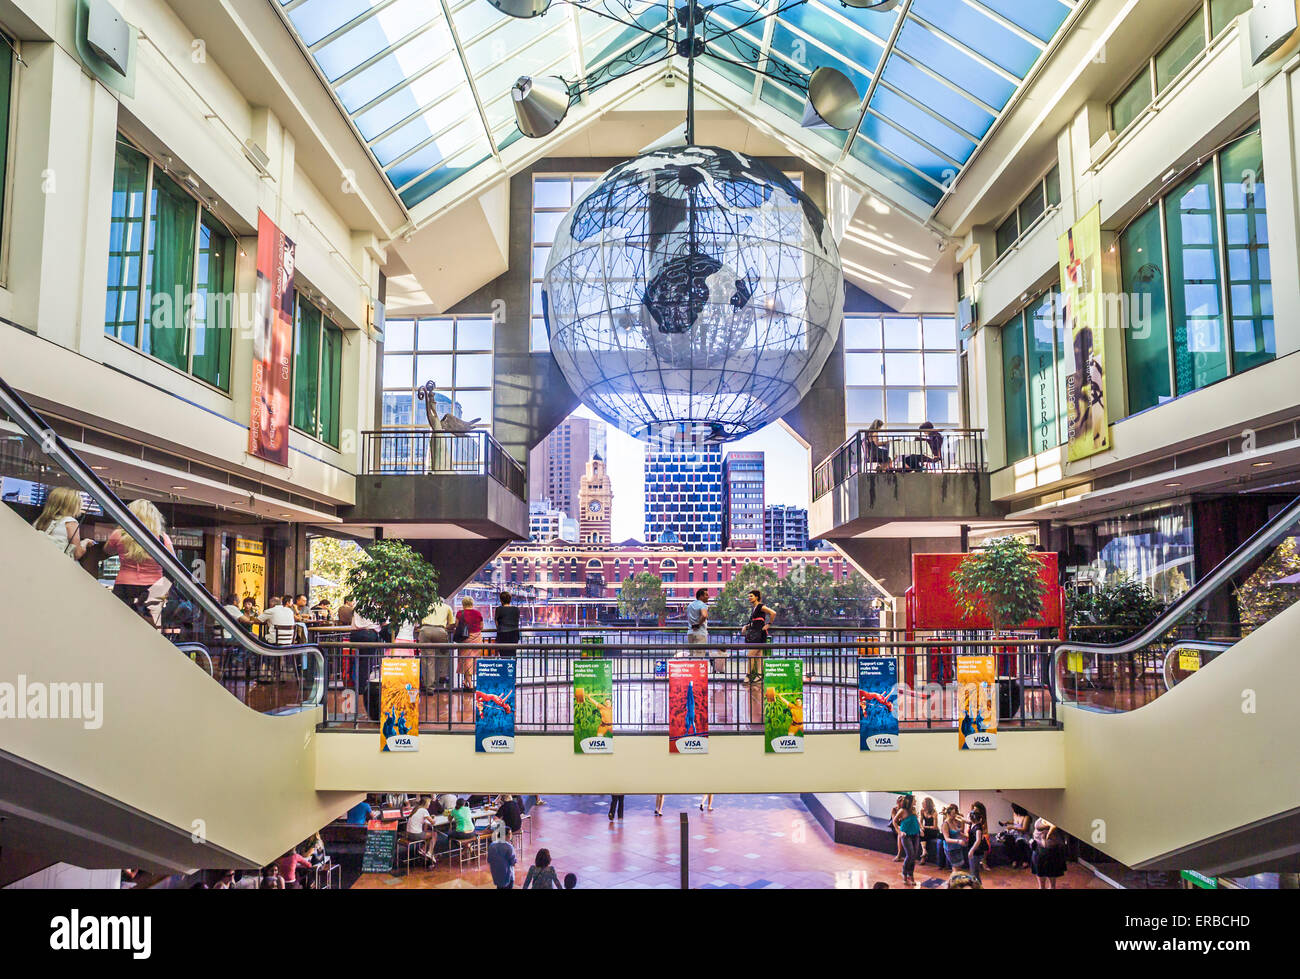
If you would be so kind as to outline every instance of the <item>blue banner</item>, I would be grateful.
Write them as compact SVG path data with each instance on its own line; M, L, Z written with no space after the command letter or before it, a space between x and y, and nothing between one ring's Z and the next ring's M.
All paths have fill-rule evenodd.
M898 694L897 662L894 658L877 656L858 658L858 689L860 729L860 751L895 751L899 749L899 725L896 711Z
M476 661L475 720L475 751L481 753L510 753L514 751L515 721L516 661L512 658L495 658L479 657Z

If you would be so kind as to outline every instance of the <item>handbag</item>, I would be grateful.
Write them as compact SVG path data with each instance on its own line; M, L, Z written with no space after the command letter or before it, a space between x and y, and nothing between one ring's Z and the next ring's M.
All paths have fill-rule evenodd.
M452 639L453 643L463 643L468 639L469 633L467 622L463 617L458 615L456 618L456 623Z

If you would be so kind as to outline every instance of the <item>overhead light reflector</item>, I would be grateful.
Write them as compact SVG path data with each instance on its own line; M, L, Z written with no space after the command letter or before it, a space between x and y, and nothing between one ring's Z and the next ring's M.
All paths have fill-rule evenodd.
M801 123L804 128L832 128L843 131L850 131L855 127L861 114L860 97L852 81L842 72L832 67L823 65L814 70L810 78Z
M515 18L526 19L539 16L548 10L551 0L487 0L491 5L507 15Z
M512 98L518 126L523 134L531 138L540 138L554 131L567 113L570 99L568 83L557 76L545 76L536 79L525 76L519 78L512 89Z

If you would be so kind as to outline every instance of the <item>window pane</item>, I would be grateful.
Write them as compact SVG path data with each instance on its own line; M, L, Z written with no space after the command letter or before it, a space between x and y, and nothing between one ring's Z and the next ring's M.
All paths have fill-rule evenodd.
M995 235L996 255L1001 257L1012 245L1018 236L1017 214L1013 213L996 229Z
M1156 83L1156 93L1163 91L1191 62L1205 48L1204 24L1200 9L1155 57Z
M9 131L10 125L10 100L12 85L12 76L14 56L7 38L0 38L0 91L0 190L6 186L6 169ZM0 219L4 209L0 208Z
M546 328L544 319L534 318L531 323L530 346L530 352L549 352L549 337Z
M1018 210L1019 226L1022 230L1026 229L1045 212L1043 187L1042 183L1038 183L1026 198L1019 206Z
M296 303L293 367L293 400L292 423L295 427L316 437L318 431L318 417L321 313L317 308L299 296Z
M1042 452L1057 445L1057 411L1055 341L1052 296L1050 291L1026 311L1027 333L1027 379L1028 385L1030 450L1035 453Z
M1238 15L1251 9L1253 0L1210 0L1211 35L1216 38Z
M400 426L408 426L416 423L415 404L414 395L408 392L385 392L382 397L382 423L383 427ZM419 417L423 419L423 405L421 405L421 413Z
M951 318L925 317L923 321L924 345L927 350L955 350L957 346L956 341L956 328L955 321Z
M534 233L533 238L534 242L549 244L553 242L555 233L564 216L564 212L540 212L534 214Z
M475 354L473 355L457 355L455 359L455 385L457 389L468 387L491 387L493 379L493 359L491 355L485 354Z
M895 427L918 425L925 420L926 403L923 391L919 388L886 388L886 426Z
M194 323L194 348L192 358L192 371L194 375L223 390L229 391L231 342L235 305L234 281L237 247L233 239L205 217L201 225L198 280L193 311Z
M1270 257L1266 223L1266 202L1261 138L1256 134L1237 141L1222 154L1220 161L1230 296L1234 371L1242 371L1274 359L1276 350L1273 328Z
M1027 415L1025 364L1025 345L1022 319L1018 316L1002 328L1003 394L1007 463L1012 463L1029 455L1029 445Z
M456 351L479 350L493 350L493 321L489 318L482 319L461 319L456 321Z
M460 407L460 417L467 421L472 421L476 418L487 423L486 429L491 432L492 412L492 396L490 392L482 391L457 391L455 396L456 402Z
M931 388L926 391L926 406L927 420L938 426L956 426L959 422L958 397L957 390L944 388L937 389Z
M431 380L441 389L447 390L454 386L453 365L453 356L449 354L429 354L416 357L415 376L415 386L420 387Z
M919 350L921 346L921 331L919 318L914 317L898 319L884 319L884 334L885 348L895 350Z
M321 359L320 438L328 444L337 448L339 444L339 429L342 349L342 332L326 319L324 326Z
M146 157L134 149L119 142L116 150L110 231L109 266L105 315L105 331L132 345L137 342L137 332L140 275L142 258L146 184L149 163Z
M924 355L925 381L926 386L941 385L950 385L955 386L957 382L957 355L953 352L932 354L928 353Z
M1052 167L1045 179L1046 197L1048 206L1054 206L1060 204L1061 200L1059 165Z
M567 209L572 202L570 198L571 182L569 176L558 178L538 178L534 180L534 193L533 204L534 208L558 207Z
M1128 411L1133 413L1147 409L1170 399L1169 345L1161 249L1161 225L1158 207L1153 207L1134 221L1124 232L1119 239L1122 287L1130 305L1129 320L1123 332L1126 355Z
M1177 393L1182 394L1222 379L1228 373L1220 293L1217 214L1212 165L1208 164L1170 194L1166 201L1166 227L1169 255L1172 304L1170 312L1174 328L1174 358Z
M878 353L849 353L845 355L845 380L848 385L879 385L884 383L883 364L883 355Z
M907 385L919 385L923 384L922 371L922 355L917 353L887 353L885 357L885 381L888 386Z
M194 280L198 204L166 175L155 171L149 230L149 252L146 266L150 271L150 280L144 289L147 302L140 348L179 369L188 369L188 324L186 314L186 300L193 292Z
M385 324L384 346L385 352L394 352L409 351L414 349L416 323L412 320L387 320Z
M419 349L426 351L451 351L453 347L454 320L448 319L422 319L419 324Z
M865 428L877 419L883 419L884 415L883 391L879 388L848 388L846 392L846 415L850 432Z
M409 354L385 354L383 362L382 387L387 388L413 388L413 356ZM449 378L446 386L450 386Z
M1112 104L1112 124L1116 132L1121 132L1152 102L1152 95L1149 69L1145 69Z
M533 256L532 275L534 278L541 279L544 275L550 252L550 246L540 246L533 248L532 252Z
M855 349L878 350L882 347L881 319L877 318L846 317L844 322L845 344L845 349Z

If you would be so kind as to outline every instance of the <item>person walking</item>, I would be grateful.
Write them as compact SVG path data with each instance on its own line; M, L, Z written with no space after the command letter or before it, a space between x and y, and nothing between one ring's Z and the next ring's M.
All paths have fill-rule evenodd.
M113 594L139 614L148 615L146 604L152 590L164 576L161 567L130 534L120 527L113 531L105 545L104 552L106 556L119 556L120 564L113 588ZM160 511L148 500L138 499L129 504L128 509L167 550L174 553L172 541L166 532L165 521Z
M748 646L764 647L771 643L770 626L775 617L775 611L763 604L762 593L758 590L751 590L747 597L751 607L750 616L744 627L744 640ZM746 683L753 683L761 679L762 660L767 655L765 651L756 655L752 655L748 658Z
M982 885L981 870L981 863L990 849L986 808L982 802L976 802L972 804L967 821L967 845L966 856L971 876Z
M713 806L714 794L710 793L702 796L699 806L700 811L713 811Z
M494 884L499 889L513 889L517 859L515 849L511 841L513 831L507 826L503 826L501 835L490 844L487 851L488 864Z
M515 657L520 639L520 609L512 604L512 597L510 591L503 591L498 594L500 603L493 612L496 629L495 641L498 648L498 655Z
M540 848L536 855L534 865L529 868L523 887L525 889L563 889L554 869L551 865L551 856L548 848Z
M902 814L898 824L905 855L902 870L902 878L905 884L915 886L914 872L920 849L920 823L915 811L915 801L913 796L905 796L902 805Z
M617 818L622 819L624 815L624 806L625 796L621 794L610 796L610 801L608 817L611 822L615 820L617 812Z

